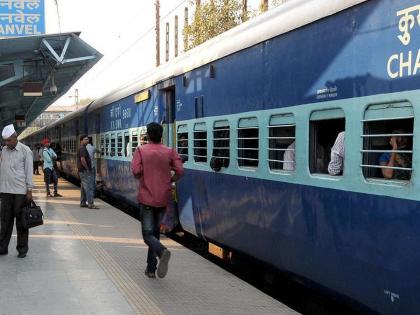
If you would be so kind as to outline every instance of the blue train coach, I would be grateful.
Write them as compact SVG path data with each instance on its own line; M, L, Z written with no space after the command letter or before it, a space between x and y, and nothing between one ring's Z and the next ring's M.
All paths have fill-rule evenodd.
M183 229L225 250L241 252L263 261L311 286L315 286L373 313L388 314L420 314L420 207L419 139L420 91L420 1L410 0L295 0L278 7L217 37L158 68L150 74L95 101L86 108L41 131L45 135L53 135L63 149L63 172L74 175L74 156L77 151L77 135L88 132L101 152L97 158L97 175L104 192L135 204L137 184L129 171L132 152L139 145L147 123L153 121L161 122L165 129L164 142L178 149L185 162L186 175L177 185L180 218ZM344 168L333 176L328 171L333 145L341 131L344 138L341 160ZM27 142L37 141L39 133L27 138ZM404 145L391 147L396 138Z

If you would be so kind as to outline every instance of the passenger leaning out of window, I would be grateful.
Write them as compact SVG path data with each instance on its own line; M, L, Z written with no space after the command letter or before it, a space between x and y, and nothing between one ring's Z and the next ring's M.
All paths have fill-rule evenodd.
M329 174L334 176L338 175L342 175L344 164L344 159L345 149L344 142L345 136L345 132L343 131L338 134L334 144L332 148L331 149L331 159L328 166L328 172Z
M411 168L412 162L411 153L395 152L396 151L400 151L411 150L409 146L409 137L399 136L398 135L406 133L402 130L396 130L391 133L396 135L391 137L389 142L392 148L392 152L387 152L382 154L379 159L379 164L382 166L392 167ZM389 179L394 179L409 180L411 176L411 170L404 170L388 168L382 168L382 174L384 178Z

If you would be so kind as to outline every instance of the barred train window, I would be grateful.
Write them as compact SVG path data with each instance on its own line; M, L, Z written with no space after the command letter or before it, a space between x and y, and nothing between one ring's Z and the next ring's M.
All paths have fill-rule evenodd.
M125 132L124 135L124 148L125 156L128 157L131 151L130 149L129 151L130 139L129 132Z
M137 131L133 131L132 133L131 150L131 151L133 155L138 145L138 133Z
M182 161L183 162L189 161L188 160L189 151L188 144L188 126L186 125L179 125L177 131L177 151Z
M414 112L411 104L407 102L370 105L365 112L363 123L363 148L361 151L363 159L362 166L363 174L366 179L373 178L379 178L396 181L407 181L411 180L412 166L413 140Z
M110 139L110 156L115 156L116 142L116 138L114 133L112 133Z
M101 135L100 146L100 152L101 156L104 156L105 154L105 142L104 135Z
M258 167L259 161L259 133L258 122L256 117L252 117L248 118L243 118L239 120L238 125L237 151L238 157L238 166L241 168L254 168Z
M344 112L340 109L330 109L315 111L311 114L310 121L310 148L309 157L310 173L321 173L328 174L328 167L331 157L331 150L340 132L345 131L345 119ZM344 168L344 163L342 163L341 168L342 169L333 175L342 175Z
M215 168L219 169L223 167L227 168L229 166L230 156L230 130L229 123L226 119L222 121L217 121L214 123L213 136L213 151L212 158L213 162Z
M269 157L268 161L270 170L277 171L281 170L290 171L295 171L295 122L293 114L289 113L287 114L280 114L271 116L268 128L269 128L269 136L268 140L269 146Z
M106 156L109 156L110 154L110 135L108 134L106 134Z
M117 155L121 157L122 155L123 157L123 151L122 153L123 147L123 142L122 133L118 133L117 136Z
M194 135L193 142L194 148L193 146L194 152L194 161L197 162L207 162L207 135L206 124L204 123L196 123L194 126Z

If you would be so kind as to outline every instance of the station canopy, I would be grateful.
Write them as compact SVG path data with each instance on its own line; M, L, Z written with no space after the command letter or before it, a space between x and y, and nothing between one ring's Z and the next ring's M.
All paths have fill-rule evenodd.
M19 133L27 126L43 111L69 90L73 84L77 81L97 62L103 57L100 53L79 38L80 32L75 33L63 33L59 34L9 38L0 39L0 128L12 122Z

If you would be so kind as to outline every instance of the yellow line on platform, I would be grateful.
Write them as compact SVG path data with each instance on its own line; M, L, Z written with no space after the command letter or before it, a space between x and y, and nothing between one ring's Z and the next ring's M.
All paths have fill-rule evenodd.
M83 226L76 224L71 224L70 227L74 233L79 237L81 241L91 253L93 255L97 262L117 287L137 314L146 315L163 315L163 313L157 305L133 280L121 267L106 251L101 245ZM62 215L65 220L73 222L77 222L73 215L61 204L56 204L55 209Z

